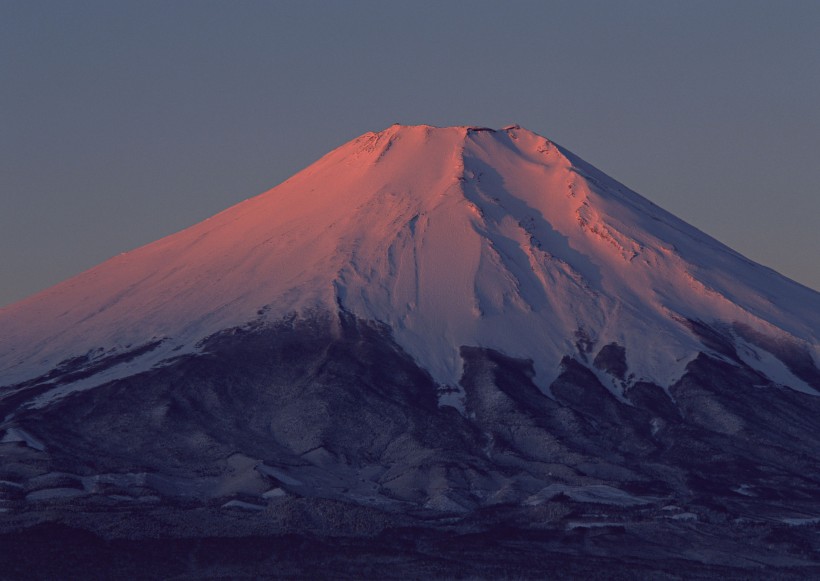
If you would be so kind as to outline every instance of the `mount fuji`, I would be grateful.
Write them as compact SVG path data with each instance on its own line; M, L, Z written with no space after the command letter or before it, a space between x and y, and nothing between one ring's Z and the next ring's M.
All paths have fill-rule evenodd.
M454 574L447 561L478 575L539 575L570 562L579 574L596 570L599 557L644 571L665 571L671 558L702 574L819 573L820 456L820 294L746 258L653 204L553 142L515 125L501 129L396 125L349 141L273 189L168 237L114 258L0 312L0 510L4 511L0 537L23 560L22 539L83 534L83 550L103 552L126 539L137 553L152 539L163 539L185 553L191 538L264 538L280 549L286 534L379 546L410 573ZM319 562L270 549L304 576ZM338 569L358 573L361 561L326 550ZM249 575L234 547L219 567ZM529 557L516 557L501 548L513 536ZM552 565L531 563L527 550L554 555ZM475 545L454 543L473 534ZM178 571L166 562L161 575Z

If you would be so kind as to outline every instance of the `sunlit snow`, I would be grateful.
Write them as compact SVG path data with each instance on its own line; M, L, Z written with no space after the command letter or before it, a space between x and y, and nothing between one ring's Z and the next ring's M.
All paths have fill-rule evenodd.
M447 402L457 404L462 345L487 347L533 361L538 385L547 392L564 355L576 354L579 332L598 347L612 342L625 347L631 381L650 380L667 387L703 347L681 320L688 318L739 323L792 338L819 360L820 295L752 262L649 202L547 139L514 125L497 132L470 127L393 126L383 131L365 134L339 147L277 187L183 231L114 258L37 295L0 310L0 385L14 384L50 370L59 362L100 348L124 350L160 337L168 340L159 350L108 372L109 379L160 363L162 358L196 351L196 342L217 331L256 320L342 308L358 316L388 324L397 342L442 385L453 387ZM63 386L60 394L44 394L40 401L100 383L99 377ZM620 397L620 388L609 380L608 385ZM761 365L774 369L768 358Z

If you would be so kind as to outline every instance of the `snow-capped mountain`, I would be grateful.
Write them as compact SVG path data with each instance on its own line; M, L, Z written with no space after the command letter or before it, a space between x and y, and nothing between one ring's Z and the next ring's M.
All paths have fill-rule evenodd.
M775 381L812 394L814 390L752 336L795 345L819 360L820 295L748 260L616 182L548 140L515 125L498 131L481 128L395 125L378 133L368 133L342 146L277 187L176 234L115 258L33 297L0 310L0 383L9 385L44 374L69 358L89 356L91 360L162 341L160 345L101 377L105 379L147 368L173 355L197 351L196 343L218 331L262 319L272 321L295 313L342 308L357 317L386 324L399 344L440 384L457 388L463 371L460 346L485 347L534 362L536 384L547 393L565 355L578 356L578 345L622 345L629 380L670 385L704 346L691 321L725 326L742 347L744 360ZM460 407L461 394L445 401ZM624 389L605 381L617 393Z
M309 547L328 536L379 548L410 563L407 575L539 576L531 555L572 553L580 558L627 556L622 572L656 562L697 563L707 577L727 572L709 567L790 567L802 574L817 573L820 538L809 528L820 520L820 294L747 259L613 180L556 144L515 125L501 129L396 125L346 143L277 187L178 233L117 257L0 312L0 513L0 546L23 547L29 530L44 525L47 539L82 531L93 550L112 550L106 539L189 539L296 534ZM289 558L293 538L286 539L274 563ZM512 569L476 569L477 564L512 563ZM438 541L447 545L442 560L429 552ZM469 544L440 541L471 534ZM516 550L497 544L512 535ZM236 558L230 544L214 548ZM327 559L335 540L317 552ZM196 561L196 543L185 566Z

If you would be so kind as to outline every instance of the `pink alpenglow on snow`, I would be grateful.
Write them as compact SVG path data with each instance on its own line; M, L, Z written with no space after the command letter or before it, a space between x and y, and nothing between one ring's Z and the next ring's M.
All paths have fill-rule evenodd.
M534 362L537 383L546 393L564 355L576 352L580 338L625 346L630 381L646 380L669 386L703 347L686 320L699 320L798 344L820 362L820 295L746 258L661 209L549 140L515 125L500 129L395 125L376 133L367 133L339 147L278 186L180 232L111 259L48 290L0 310L0 385L13 384L43 374L70 357L110 354L161 340L161 346L60 392L90 388L103 381L157 365L171 357L196 351L198 342L217 331L243 324L342 308L356 316L388 325L396 341L440 383L457 387L461 376L460 345L487 347ZM763 348L746 341L741 357L770 377L794 388L817 393ZM624 389L603 373L600 379L618 395ZM457 388L442 403L460 406Z

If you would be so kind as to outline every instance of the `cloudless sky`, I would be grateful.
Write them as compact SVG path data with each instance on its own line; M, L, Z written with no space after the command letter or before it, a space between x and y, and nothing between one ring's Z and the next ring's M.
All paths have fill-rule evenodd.
M501 126L516 122L561 144L651 200L750 257L818 290L820 284L820 1L695 0L508 1L236 1L0 0L0 306L18 300L113 256L193 224L233 204L272 187L333 148L367 131L383 129L391 123Z

